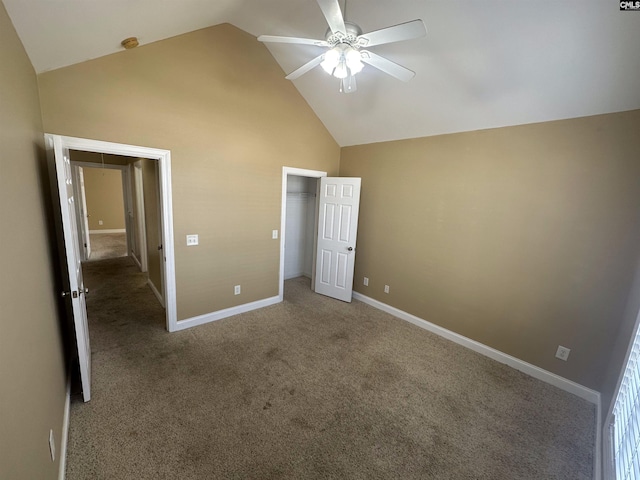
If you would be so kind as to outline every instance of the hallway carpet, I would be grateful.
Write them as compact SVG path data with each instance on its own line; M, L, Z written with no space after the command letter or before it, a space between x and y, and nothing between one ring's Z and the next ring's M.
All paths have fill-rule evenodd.
M127 256L126 233L103 233L97 234L93 233L89 235L90 239L91 252L89 257L89 261L101 260L109 258Z
M92 479L456 479L592 479L595 409L592 404L356 301L349 305L311 293L307 278L286 281L284 303L169 335L164 329L164 313L128 257L87 264L85 277L92 292L88 299L93 365L93 398L88 404L72 400L67 469L67 480Z

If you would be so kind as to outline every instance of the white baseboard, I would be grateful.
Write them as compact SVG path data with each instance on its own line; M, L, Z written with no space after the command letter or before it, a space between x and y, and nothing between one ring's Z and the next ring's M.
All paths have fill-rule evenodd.
M553 373L487 346L481 343L446 329L408 313L354 291L353 298L390 314L472 350L518 370L546 383L550 384L570 393L574 394L598 406L600 402L600 392L591 389Z
M119 233L126 233L126 229L102 229L100 230L89 230L90 235L91 234L100 234Z
M153 283L148 277L147 279L147 283L152 291L164 309L165 307L166 309L165 305L164 300L162 296L159 292L156 287Z
M137 257L133 251L131 251L129 255L134 261L140 270L142 270L142 265L140 261Z
M301 272L293 274L292 274L285 276L285 281L288 280L301 277L311 278L311 274L309 274L305 272Z
M304 273L302 272L295 272L297 273L289 274L285 275L285 281L303 276L304 276Z
M268 298L214 312L178 321L175 331L182 330L219 320L232 316L276 304L282 300L277 296Z
M64 480L66 473L66 463L69 427L70 415L70 394L71 382L69 377L67 382L65 403L61 436L61 441L59 453L59 474L58 476L59 480Z
M600 397L596 406L597 409L596 414L596 440L594 449L594 480L602 480L603 470L602 464L603 458L602 433L602 411Z

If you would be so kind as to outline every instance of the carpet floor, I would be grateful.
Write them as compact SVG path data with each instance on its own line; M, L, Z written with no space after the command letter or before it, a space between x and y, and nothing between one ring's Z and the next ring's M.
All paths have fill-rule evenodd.
M101 260L109 258L121 257L127 255L126 242L126 233L102 233L100 234L90 234L90 238L91 252L89 257L89 261Z
M72 398L67 463L67 479L500 479L592 479L595 432L595 407L590 403L357 301L347 304L312 293L307 278L285 281L285 301L276 305L176 333L164 331L164 312L128 257L85 264L85 280L92 293L87 297L93 365L92 400L87 404Z

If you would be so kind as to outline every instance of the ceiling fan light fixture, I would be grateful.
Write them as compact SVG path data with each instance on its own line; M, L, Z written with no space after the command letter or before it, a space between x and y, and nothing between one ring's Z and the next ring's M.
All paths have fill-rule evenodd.
M364 65L361 60L361 56L359 51L352 47L349 48L345 55L346 63L352 75L359 73L363 69Z
M349 73L346 63L342 58L340 62L337 66L333 72L333 76L339 79L343 79L347 77Z
M334 71L339 64L341 55L337 48L334 48L327 51L324 55L324 59L320 65L324 69L326 73L332 75Z
M340 79L355 75L361 71L364 65L361 60L360 52L355 48L346 44L339 44L326 52L323 60L320 65L328 74Z

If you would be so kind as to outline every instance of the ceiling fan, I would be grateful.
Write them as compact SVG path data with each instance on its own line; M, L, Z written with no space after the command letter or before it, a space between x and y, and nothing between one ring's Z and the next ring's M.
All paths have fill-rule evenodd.
M413 39L425 36L427 31L423 21L419 19L364 34L358 25L345 21L338 0L317 0L329 26L324 40L318 40L305 38L263 35L258 37L259 41L266 42L313 45L328 48L325 52L311 60L286 76L290 80L296 79L319 65L329 74L340 79L340 92L348 93L356 91L356 82L355 75L363 69L365 63L403 81L407 82L415 76L415 72L370 51L367 48L379 45Z

